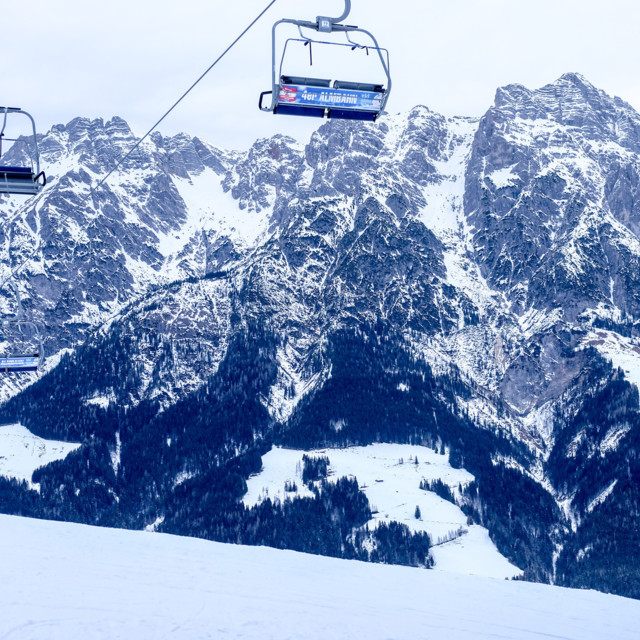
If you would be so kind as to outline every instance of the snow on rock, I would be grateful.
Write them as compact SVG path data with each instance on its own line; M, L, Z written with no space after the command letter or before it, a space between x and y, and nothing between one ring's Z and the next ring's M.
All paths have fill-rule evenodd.
M7 551L0 566L0 637L15 640L34 638L100 640L131 637L137 640L213 638L336 640L430 638L465 640L559 638L566 640L636 640L640 602L595 592L452 574L413 568L347 561L261 547L245 547L154 533L127 531L1 515L0 520L0 546Z
M513 172L513 166L510 166L494 171L488 176L496 187L499 189L514 185L520 180L518 174Z
M591 501L587 507L587 511L588 513L592 512L595 508L603 503L611 493L617 484L618 480L616 479L606 488Z
M463 225L461 215L465 184L464 179L467 158L470 151L473 138L477 125L477 121L471 119L453 118L448 123L451 129L449 143L453 147L453 151L447 159L433 162L442 179L423 188L426 205L421 216L423 223L445 242L458 235L460 229Z
M34 435L25 427L19 424L0 426L0 476L27 481L31 488L37 489L39 485L31 484L32 473L38 468L54 461L63 459L82 445L78 443L70 443L44 439Z
M466 527L467 518L458 506L420 488L421 480L433 481L439 479L450 487L455 495L459 485L467 485L475 478L463 469L455 469L449 465L448 456L438 454L427 447L397 444L375 444L364 447L353 447L345 449L327 449L308 451L274 448L263 457L263 470L247 481L248 490L243 500L246 506L252 506L267 498L284 500L288 497L312 497L312 492L302 483L303 455L329 457L329 479L335 480L343 476L355 477L368 499L374 513L368 527L375 527L381 522L396 521L406 525L413 531L428 532L434 544L454 534L455 540L440 545L434 555L437 570L504 578L518 575L522 572L502 556L491 541L486 530L479 526ZM285 485L291 487L294 482L297 488L295 492L285 492ZM420 509L421 519L415 517L416 507Z
M85 405L94 405L99 407L103 409L107 409L111 403L115 402L116 399L114 395L108 395L96 393L91 397L85 400Z
M433 162L441 179L423 188L426 205L421 214L421 220L438 238L443 244L444 252L443 256L449 283L464 292L478 308L484 311L495 304L496 292L491 290L478 268L468 257L472 251L472 233L463 214L463 204L465 189L465 173L473 139L478 124L474 119L455 118L448 121L451 129L449 143L452 148L452 153L446 160Z
M278 348L277 353L278 369L277 380L275 384L271 386L266 403L266 407L274 418L282 422L286 421L292 414L303 397L316 388L328 377L329 373L321 369L310 375L306 375L304 369L304 360L299 352L289 343L282 347Z
M240 209L240 204L232 195L230 191L224 192L219 175L211 169L206 169L198 175L192 175L187 178L173 177L173 181L185 204L188 215L187 223L176 233L163 236L160 242L160 251L167 257L180 252L191 237L205 229L211 228L222 234L227 235L244 246L252 246L267 229L269 211L260 213Z

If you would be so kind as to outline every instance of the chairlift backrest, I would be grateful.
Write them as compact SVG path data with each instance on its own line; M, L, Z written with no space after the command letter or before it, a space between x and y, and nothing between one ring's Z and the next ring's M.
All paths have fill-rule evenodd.
M36 195L46 184L46 176L40 169L40 162L35 123L31 115L19 108L11 107L0 107L0 116L2 120L2 127L0 131L0 194ZM5 134L9 117L19 114L26 116L30 121L32 126L33 152L29 166L12 166L4 164L2 157L2 141L17 142L17 138L7 138Z

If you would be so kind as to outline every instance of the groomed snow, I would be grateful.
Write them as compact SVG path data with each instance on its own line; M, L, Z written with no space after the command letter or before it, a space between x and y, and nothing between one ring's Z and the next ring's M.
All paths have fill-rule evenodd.
M31 483L32 474L38 468L54 461L64 459L67 455L81 446L79 443L70 443L44 439L34 435L25 427L19 424L0 426L0 476L28 481L30 487L38 490L38 485Z
M428 447L397 444L376 444L363 447L352 447L345 449L328 449L308 451L274 448L263 457L263 471L247 480L248 490L243 500L249 507L268 497L282 501L288 497L313 495L302 481L303 455L329 457L329 480L347 476L355 477L368 499L372 509L377 512L368 524L372 529L382 522L396 521L407 525L412 531L426 531L434 544L460 529L464 531L460 538L434 548L435 569L443 571L501 578L518 576L522 572L500 554L484 528L477 525L468 526L466 517L459 507L420 487L421 480L433 481L439 479L446 484L456 493L459 485L467 485L475 478L464 469L454 469L449 465L448 456L438 454ZM297 492L285 492L285 484L296 482ZM420 507L421 519L415 519L416 506Z
M296 640L405 640L411 638L442 640L532 640L536 638L571 640L637 640L640 602L590 591L578 591L529 583L447 574L429 570L346 561L260 547L243 547L159 534L96 528L82 525L25 519L4 515L0 517L0 545L4 551L0 571L0 638L15 640L122 640L195 639Z

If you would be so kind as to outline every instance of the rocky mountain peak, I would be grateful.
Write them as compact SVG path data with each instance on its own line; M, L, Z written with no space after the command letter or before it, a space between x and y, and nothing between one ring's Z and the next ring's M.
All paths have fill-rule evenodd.
M640 135L639 116L628 105L603 93L577 74L568 74L536 91L514 83L496 91L496 104L480 119L444 117L422 106L373 124L339 121L324 122L305 145L282 135L258 140L244 152L229 152L187 135L152 135L91 199L88 190L137 140L125 121L78 118L41 136L42 160L52 182L37 198L0 209L0 255L5 273L25 262L17 283L29 312L47 328L46 347L52 372L29 391L33 376L7 380L1 391L37 429L36 403L64 393L66 416L84 416L70 427L55 415L47 424L61 438L69 428L91 443L99 439L107 466L122 441L124 475L140 472L138 449L149 435L163 464L141 470L131 495L144 494L154 484L153 510L182 483L209 483L206 474L256 446L266 432L302 439L311 432L322 443L391 437L430 443L452 454L459 465L476 464L486 493L493 487L531 485L553 505L541 520L564 527L556 501L585 516L622 464L616 454L637 409L623 379L640 369ZM607 479L576 499L576 479L552 475L578 461L602 465L593 476ZM605 388L614 413L624 406L624 425L589 425L595 410L586 405ZM539 561L550 573L553 555L551 533L545 528L546 559ZM366 427L354 427L372 406L379 408ZM197 415L197 451L190 451L192 420ZM628 369L615 376L602 356ZM6 289L4 308L12 308L12 293ZM56 368L64 348L74 353Z

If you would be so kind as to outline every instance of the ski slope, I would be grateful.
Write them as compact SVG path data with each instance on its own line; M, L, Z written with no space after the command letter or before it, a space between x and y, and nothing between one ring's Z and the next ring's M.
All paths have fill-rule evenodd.
M405 640L409 638L443 640L533 640L537 638L569 640L637 640L640 602L595 592L570 590L535 584L444 573L420 569L346 561L260 547L241 547L161 534L96 528L83 525L34 520L2 515L0 519L0 547L4 550L0 567L0 638L8 640L161 640L243 639L248 640Z
M355 477L368 499L374 514L368 528L374 528L381 522L396 521L406 525L413 531L428 532L434 545L454 531L464 532L458 538L445 544L434 546L432 550L436 570L500 578L510 578L522 574L521 570L501 555L489 537L488 530L478 525L468 526L466 517L459 507L439 497L433 492L420 489L421 480L433 481L439 479L450 487L456 495L459 486L465 486L474 480L474 476L465 470L451 467L447 455L441 455L424 446L400 444L374 444L369 446L305 451L275 447L262 458L263 470L247 480L248 490L242 501L249 507L268 497L282 501L289 497L314 495L302 482L302 460L304 453L310 457L325 456L330 459L329 480L347 476ZM294 482L298 486L295 493L285 491L285 484ZM415 519L416 505L420 508L421 518Z

